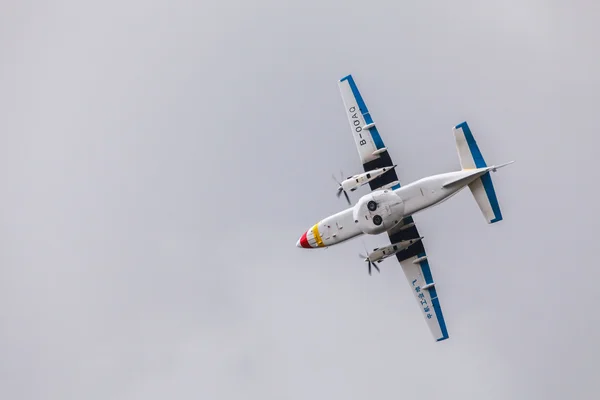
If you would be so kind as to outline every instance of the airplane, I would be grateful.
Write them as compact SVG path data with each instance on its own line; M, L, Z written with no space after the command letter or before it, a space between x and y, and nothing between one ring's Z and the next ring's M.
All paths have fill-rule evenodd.
M376 235L387 233L391 245L373 251L367 255L360 255L368 265L369 275L372 266L379 270L376 264L394 255L399 262L430 331L436 341L447 340L449 336L423 241L412 216L417 213L439 204L468 187L488 224L498 223L503 218L490 173L514 162L488 166L466 121L452 127L461 170L429 176L403 186L399 182L391 157L352 76L348 75L340 80L338 84L358 153L365 173L350 177L338 185L338 197L343 192L349 200L346 192L355 190L368 182L371 192L361 197L356 204L323 219L302 234L295 246L306 249L327 248L361 235Z

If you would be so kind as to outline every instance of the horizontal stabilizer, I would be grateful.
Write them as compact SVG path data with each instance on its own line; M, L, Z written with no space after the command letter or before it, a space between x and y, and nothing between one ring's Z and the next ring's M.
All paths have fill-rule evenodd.
M468 185L479 207L488 223L493 223L501 221L503 219L494 187L490 174L490 172L487 172Z
M482 155L470 129L467 122L463 122L453 128L460 164L462 169L471 169L488 167Z

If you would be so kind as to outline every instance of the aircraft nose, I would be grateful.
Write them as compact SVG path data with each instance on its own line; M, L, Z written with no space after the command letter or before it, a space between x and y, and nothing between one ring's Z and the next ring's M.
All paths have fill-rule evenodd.
M311 247L308 242L307 237L307 232L305 232L296 243L296 247L303 248L311 248Z

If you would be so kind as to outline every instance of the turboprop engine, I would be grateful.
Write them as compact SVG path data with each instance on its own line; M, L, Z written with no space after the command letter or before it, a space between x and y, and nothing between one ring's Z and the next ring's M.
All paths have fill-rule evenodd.
M368 265L368 270L370 276L371 274L371 267L376 268L379 272L379 269L375 263L381 263L385 259L394 255L406 249L411 246L415 243L422 240L424 237L402 241L386 246L382 248L375 248L374 251L366 255L358 254Z
M353 212L353 219L363 233L375 235L388 231L401 222L404 215L404 204L401 198L391 190L379 190L366 195L361 198L354 207Z
M372 181L387 172L395 168L397 165L390 166L368 171L363 173L351 176L343 180L343 174L340 176L342 180L340 183L332 174L332 178L339 184L337 194L338 198L343 192L349 205L351 204L347 193L348 191L352 192L356 190L360 187ZM394 185L398 182L394 182L388 186L390 187ZM384 189L383 187L380 189Z

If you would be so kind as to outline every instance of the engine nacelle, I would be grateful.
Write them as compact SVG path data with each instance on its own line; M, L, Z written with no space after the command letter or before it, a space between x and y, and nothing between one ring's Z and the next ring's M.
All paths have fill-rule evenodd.
M366 195L361 198L354 207L353 214L353 219L363 233L368 234L379 234L388 231L401 222L404 215L404 203L400 197L390 190L379 190Z
M392 165L394 166L390 166L368 171L363 173L351 176L342 181L340 185L344 191L354 191L363 185L375 179L396 167L396 165Z

